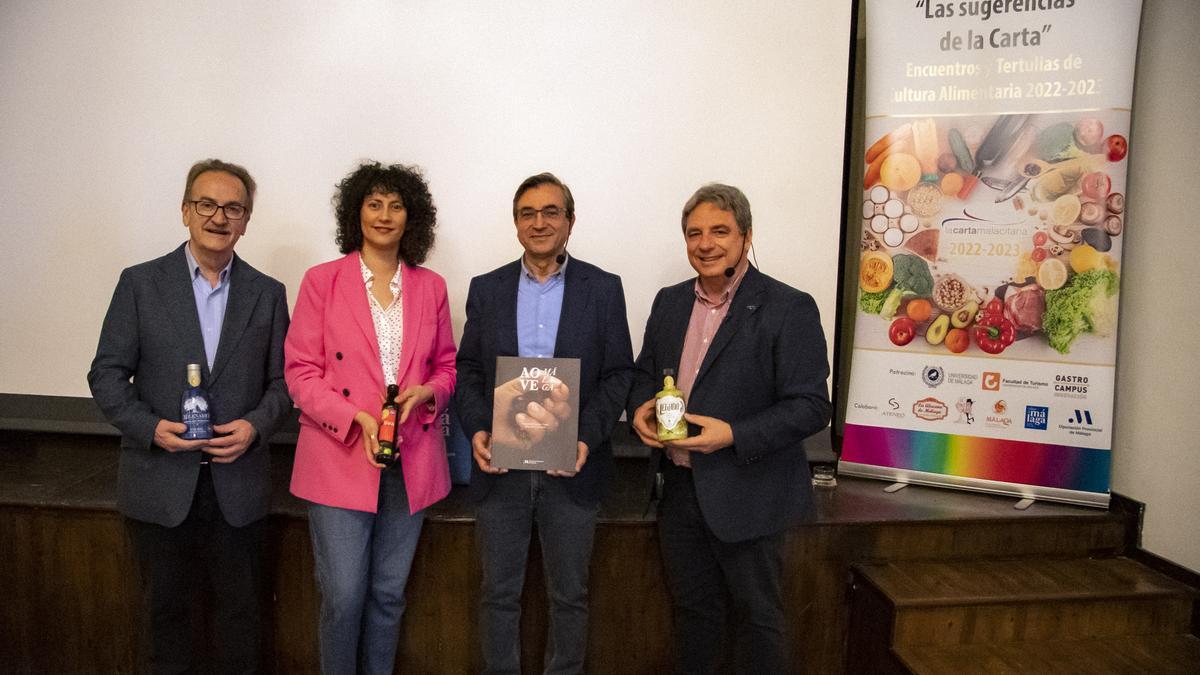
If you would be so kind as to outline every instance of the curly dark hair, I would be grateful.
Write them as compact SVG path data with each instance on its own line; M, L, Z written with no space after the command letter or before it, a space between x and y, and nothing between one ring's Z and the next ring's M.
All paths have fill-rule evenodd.
M365 199L374 193L399 195L407 214L406 224L399 248L399 257L406 265L415 266L423 263L434 244L437 210L422 173L418 167L398 164L385 166L377 162L365 162L338 184L333 200L337 225L336 242L343 254L361 250L363 243L361 224L361 209Z

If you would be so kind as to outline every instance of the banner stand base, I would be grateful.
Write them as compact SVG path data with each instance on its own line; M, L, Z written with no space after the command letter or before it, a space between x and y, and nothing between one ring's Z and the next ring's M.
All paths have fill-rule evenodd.
M1060 502L1108 509L1110 496L1108 492L1096 492L966 477L909 469L901 469L841 459L838 465L838 473L889 482L887 489L898 483L902 487L908 485L924 485L936 487L960 489L1002 495L1010 498Z
M905 488L910 484L903 482L896 482L891 484L884 488L884 492L889 493L893 493Z
M1031 498L1024 498L1019 500L1015 505L1014 503L1014 509L1023 511L1026 510L1035 503L1035 499Z

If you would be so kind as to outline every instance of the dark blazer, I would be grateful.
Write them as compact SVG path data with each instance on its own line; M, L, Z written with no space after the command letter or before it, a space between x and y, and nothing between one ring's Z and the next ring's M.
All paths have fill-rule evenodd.
M196 307L183 246L164 256L123 270L103 324L97 352L87 377L95 400L107 418L122 434L118 479L118 508L127 517L171 527L179 525L189 512L203 455L197 452L170 453L152 444L158 420L181 421L181 396L186 386L186 364L201 363L203 385L209 392L214 425L244 418L254 426L258 436L252 446L232 464L211 464L214 487L223 516L232 526L241 527L267 515L270 494L269 437L292 408L283 373L283 345L289 323L284 285L254 269L235 255L229 274L230 289L222 329L212 371L208 370Z
M706 354L687 400L687 412L718 418L732 425L734 445L709 454L692 453L691 461L696 494L706 522L718 538L729 543L777 533L805 513L811 502L811 482L802 441L828 425L832 411L825 382L829 374L826 346L817 307L809 295L777 281L749 267L726 316ZM693 279L661 290L655 298L647 324L629 404L630 413L661 389L663 368L678 369L695 297ZM651 469L658 468L662 453L656 449L651 458Z
M582 470L572 478L555 479L569 481L573 497L584 504L598 502L603 484L612 469L611 432L620 416L629 391L633 371L632 354L621 278L572 256L566 264L564 294L555 346L555 357L581 359L579 437L589 448L588 460ZM467 438L480 431L491 431L497 356L518 356L517 317L517 294L521 263L519 259L470 281L464 331L457 355L456 404ZM495 482L512 476L484 474L473 462L470 493L481 500Z

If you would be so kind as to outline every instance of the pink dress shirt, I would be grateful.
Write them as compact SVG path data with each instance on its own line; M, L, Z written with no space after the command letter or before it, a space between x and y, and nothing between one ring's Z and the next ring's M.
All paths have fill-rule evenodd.
M686 401L712 341L728 313L731 303L749 266L748 260L743 256L730 282L717 297L710 297L697 277L694 288L695 299L684 342L676 382ZM667 449L667 454L677 466L690 467L689 452Z

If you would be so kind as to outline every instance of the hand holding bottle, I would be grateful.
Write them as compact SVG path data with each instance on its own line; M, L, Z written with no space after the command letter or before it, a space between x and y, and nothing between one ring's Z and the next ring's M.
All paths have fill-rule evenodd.
M657 438L657 425L655 409L656 405L656 399L651 398L638 407L632 416L631 423L632 427L644 445L656 448L661 448L665 447Z
M369 464L378 469L387 468L382 464L375 462L375 456L379 449L378 434L379 429L378 420L368 412L360 410L355 415L354 420L361 428L361 442Z
M153 440L153 444L169 452L185 452L201 450L205 447L207 441L203 439L195 440L184 440L180 435L187 431L187 425L179 422L172 422L165 419L160 419L155 428Z
M431 387L424 385L414 385L404 390L395 398L395 402L400 406L400 411L398 423L402 424L406 422L412 409L418 405L425 404L432 401L434 393Z
M225 424L213 425L213 431L220 435L208 440L205 446L206 452L212 456L212 461L218 463L231 463L235 461L247 451L257 436L257 432L252 425L244 419L238 419Z
M689 423L700 427L700 434L681 439L666 441L664 445L671 449L708 454L733 445L734 441L732 427L725 421L712 417L687 413L683 418Z

